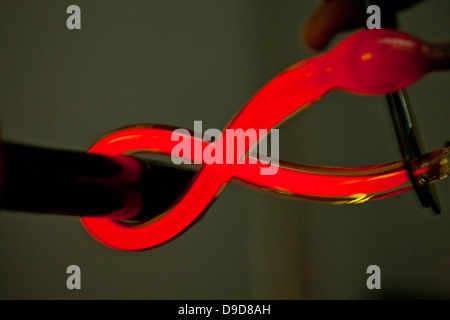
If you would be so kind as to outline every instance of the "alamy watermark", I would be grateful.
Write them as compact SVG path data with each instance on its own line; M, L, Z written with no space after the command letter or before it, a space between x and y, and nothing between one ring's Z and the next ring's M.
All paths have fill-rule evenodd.
M66 272L66 273L71 275L66 279L66 285L69 290L77 289L81 289L81 270L79 266L77 265L71 265L67 267Z
M259 161L263 165L260 169L260 175L273 175L277 173L279 168L279 133L278 129L273 129L269 130L263 129L256 130L251 128L244 131L243 129L226 129L224 135L219 129L211 128L202 133L202 121L194 121L194 136L186 129L177 129L172 132L171 140L179 142L173 147L171 154L172 162L177 165L182 164L255 164ZM205 147L203 147L203 141L210 143ZM268 143L268 137L270 137L270 145ZM270 146L270 155L268 153L269 146Z

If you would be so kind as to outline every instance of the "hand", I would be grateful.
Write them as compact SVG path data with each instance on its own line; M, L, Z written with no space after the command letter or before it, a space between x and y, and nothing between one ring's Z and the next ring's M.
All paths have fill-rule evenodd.
M362 0L322 0L322 2L310 16L303 26L303 37L305 42L311 49L320 50L326 47L326 46L337 33L355 28L364 25L365 18L361 9ZM411 6L423 0L400 0L396 1L389 0L379 1L382 15L384 7L389 6L389 10L399 11Z

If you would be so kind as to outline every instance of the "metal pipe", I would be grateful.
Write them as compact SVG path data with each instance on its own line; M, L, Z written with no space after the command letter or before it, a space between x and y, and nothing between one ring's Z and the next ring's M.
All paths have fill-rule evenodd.
M25 212L32 212L82 216L106 216L127 206L132 197L139 197L141 209L138 215L129 219L139 221L152 218L165 210L182 192L196 172L167 165L160 162L146 160L131 156L124 155L114 156L106 156L81 152L56 150L45 148L2 142L0 146L0 208ZM120 215L114 219L121 219Z

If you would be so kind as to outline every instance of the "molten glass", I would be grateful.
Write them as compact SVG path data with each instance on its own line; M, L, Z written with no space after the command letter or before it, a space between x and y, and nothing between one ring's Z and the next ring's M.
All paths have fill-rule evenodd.
M127 250L140 250L160 245L174 238L193 224L208 208L233 178L259 188L287 195L339 204L346 203L358 203L388 197L410 190L412 186L403 162L365 167L348 168L312 166L282 162L277 173L273 175L260 175L260 169L266 165L257 160L253 163L242 163L248 157L248 150L264 137L257 135L249 144L249 148L237 157L241 163L232 164L203 164L185 191L169 209L150 221L139 224L130 224L112 219L84 217L82 223L91 235L104 244L116 249ZM350 36L326 54L297 63L284 71L267 84L239 111L225 128L221 137L212 143L217 145L227 138L225 129L255 129L258 133L261 128L269 131L296 113L305 109L331 90L338 89L360 94L384 94L397 91L410 85L431 71L439 69L439 65L430 53L432 46L404 33L386 29L361 31ZM176 143L171 138L175 128L141 125L118 130L101 138L88 152L113 155L122 153L153 152L170 155ZM448 175L448 147L427 155L422 159L416 159L415 175L429 183ZM205 148L211 143L203 141L198 142ZM193 143L196 138L189 136Z

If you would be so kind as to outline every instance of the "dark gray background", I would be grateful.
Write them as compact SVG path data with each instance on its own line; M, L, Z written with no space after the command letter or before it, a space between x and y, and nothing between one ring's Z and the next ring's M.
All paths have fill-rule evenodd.
M421 207L413 191L390 199L357 205L335 206L280 199L231 183L201 221L176 240L156 249L142 252L118 252L98 244L83 229L77 218L5 212L0 213L0 299L361 299L401 297L450 297L450 183L448 179L437 184L443 210L440 217ZM288 65L316 54L305 47L299 36L299 28L319 1L209 0L129 1L22 1L2 0L0 4L0 112L3 139L49 147L85 150L98 138L110 130L137 123L161 123L193 129L193 120L203 120L203 128L222 128L246 100L266 82ZM314 106L286 123L280 129L281 159L314 164L359 166L397 161L400 157L386 104L382 97L361 97L333 91ZM427 76L409 89L427 151L438 149L449 138L448 73L436 73ZM402 29L429 41L449 41L450 2L446 0L429 0L399 15ZM69 31L66 27L66 8L71 4L80 5L82 12L82 31ZM381 267L383 288L375 292L366 288L366 268L373 263ZM66 287L66 267L73 263L81 267L83 289L70 291Z

